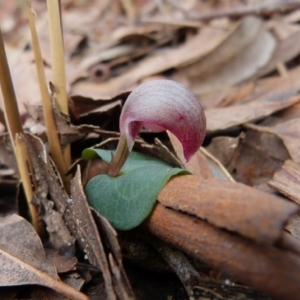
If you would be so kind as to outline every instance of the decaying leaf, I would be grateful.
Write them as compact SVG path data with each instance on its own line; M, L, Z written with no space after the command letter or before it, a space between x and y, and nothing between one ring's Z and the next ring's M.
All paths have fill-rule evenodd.
M0 245L1 259L0 261L2 273L1 271L0 282L1 286L6 286L32 284L42 285L53 289L75 300L87 300L86 296L75 289L59 281L54 265L47 260L43 248L42 243L30 224L24 219L16 215L12 215L5 218L1 218L0 223L1 238L0 239Z

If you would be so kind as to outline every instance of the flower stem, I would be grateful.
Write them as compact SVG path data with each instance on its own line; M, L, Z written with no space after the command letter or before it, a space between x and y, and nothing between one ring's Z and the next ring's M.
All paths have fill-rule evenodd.
M118 145L116 151L117 152L113 155L112 153L112 159L109 165L108 175L112 176L114 177L118 175L126 160L129 154L129 153L126 136L122 134L121 134Z

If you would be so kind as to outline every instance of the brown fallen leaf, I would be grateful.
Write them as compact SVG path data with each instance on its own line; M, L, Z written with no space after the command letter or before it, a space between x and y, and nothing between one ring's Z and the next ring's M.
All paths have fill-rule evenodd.
M127 91L136 85L138 81L150 76L178 66L190 63L206 54L217 46L227 35L227 30L215 28L212 26L207 26L192 37L184 44L175 48L164 50L159 50L155 51L134 67L122 75L111 79L106 82L97 84L86 82L79 82L73 85L72 90L72 96L77 94L92 97L113 97L119 93ZM202 48L198 46L202 44Z
M285 160L290 158L289 154L281 140L276 135L249 130L245 131L245 139L241 147L239 156L238 156L234 166L233 173L235 180L262 190L269 192L274 193L274 190L268 187L267 183L272 177L274 173L280 169Z
M94 221L84 193L81 181L80 169L78 167L76 175L71 182L71 198L68 202L66 213L72 220L69 224L70 229L76 238L81 248L86 254L87 258L90 262L90 263L99 268L102 272L105 284L106 295L108 299L117 299L113 286L112 279L108 263L103 247L95 222Z
M278 63L285 63L297 56L300 52L300 32L298 31L285 39L279 42L271 58L267 64L261 69L257 75L259 77L269 73L270 72L277 68ZM300 31L300 26L299 29Z
M273 188L278 191L282 194L295 202L300 205L300 165L296 162L292 160L287 160L279 171L275 173L272 179L268 184Z
M296 87L292 90L285 90L274 94L274 92L270 93L269 97L263 96L249 103L222 108L218 108L206 110L207 128L208 133L216 131L219 131L251 121L258 120L284 108L294 105L300 101L300 96L294 96L299 88L300 87Z
M275 102L276 99L285 95L290 95L286 97L296 95L300 85L299 81L300 67L296 67L288 71L288 76L281 76L277 75L266 77L261 78L255 81L251 81L250 83L245 83L246 85L249 84L250 89L248 93L246 93L244 98L239 100L243 103L249 103L258 99L261 101L265 98L273 98ZM243 87L243 85L240 86Z
M232 5L228 8L212 10L204 14L200 12L190 12L190 19L201 20L208 20L216 18L229 17L236 17L254 14L268 15L274 13L278 11L289 11L295 9L297 9L300 5L297 0L293 1L294 0L288 1L277 1L263 1L265 2L257 1L252 1L248 4L242 4L236 5Z
M211 171L212 176L211 177L233 182L235 181L231 175L222 163L214 156L205 149L206 148L201 147L200 150L203 155L208 163Z
M5 218L1 218L0 223L0 263L2 271L0 275L0 285L5 286L33 284L43 285L63 294L73 300L87 300L88 297L75 289L59 280L55 267L48 261L46 259L42 244L38 236L29 223L24 219L17 215L11 215Z
M300 134L298 129L300 125L300 118L296 118L298 119L292 119L288 121L280 123L277 125L271 127L267 126L260 126L252 124L247 124L245 127L253 129L261 132L270 133L275 135L279 137L283 142L291 157L295 162L300 163L300 147L299 142Z
M215 179L203 179L193 175L187 175L174 178L168 182L157 198L160 203L167 207L196 216L219 228L224 228L256 241L260 243L275 244L281 239L284 226L289 217L297 213L299 207L279 197L268 194L262 192L239 183L233 183L228 181Z
M290 219L286 226L286 230L290 232L292 236L293 236L299 240L300 240L300 215L298 214Z
M75 270L76 268L76 266L75 266L78 261L76 257L71 257L71 258L64 256L58 254L58 252L52 249L49 249L45 248L45 252L46 254L47 260L51 261L56 268L58 274L59 273L64 273Z
M209 266L225 272L234 279L238 279L242 283L247 284L275 299L285 299L298 300L300 291L300 283L298 275L300 271L300 261L299 257L290 252L267 245L259 245L248 240L227 232L218 229L201 220L183 213L169 209L158 203L149 219L145 222L144 227L156 236L178 248L200 261L207 263Z
M275 48L276 43L274 38L271 33L265 30L262 25L262 21L258 18L253 16L242 18L240 25L220 46L197 62L190 67L186 67L182 71L187 74L189 86L193 92L199 95L206 93L228 86L234 85L254 75L262 67L268 62Z
M244 137L240 135L239 137L221 136L220 136L213 138L211 142L206 148L209 152L210 153L219 159L222 164L227 168L231 166L234 162L233 161L235 158L239 153L239 149L244 138Z
M71 230L78 242L81 248L86 254L89 261L94 265L101 269L104 278L106 294L108 299L116 299L125 300L134 299L134 295L132 291L122 264L121 252L116 237L116 233L109 223L103 218L99 216L94 219L92 214L82 187L80 170L78 166L76 174L71 183L71 193L72 199L68 202L67 214L70 214L74 220L76 220ZM108 245L110 253L106 254L103 248L103 244Z

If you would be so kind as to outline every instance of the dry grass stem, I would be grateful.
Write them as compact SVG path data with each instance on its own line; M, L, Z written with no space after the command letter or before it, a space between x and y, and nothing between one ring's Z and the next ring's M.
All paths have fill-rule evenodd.
M7 59L1 29L0 30L0 64L1 68L0 77L0 85L2 90L3 100L3 109L4 107L6 125L8 129L13 146L14 148L14 141L16 134L23 131L22 125L19 113L17 101L13 85L11 77Z
M37 211L35 207L31 202L32 200L33 194L29 172L27 164L29 160L25 144L19 138L23 131L22 125L19 113L17 101L14 90L9 68L5 51L4 44L1 31L0 32L0 64L1 68L0 77L0 83L2 91L3 99L3 104L4 112L6 123L17 162L21 180L23 184L28 205L30 212L33 225L36 231L40 234L42 230L41 224L39 222Z
M50 34L51 53L52 59L53 83L55 87L55 91L59 109L60 109L63 114L68 114L68 99L66 87L66 77L64 55L64 49L62 31L59 0L47 0L48 15ZM71 161L70 146L68 146L63 150L63 154L66 165L66 169L71 165Z
M235 181L231 175L228 171L219 160L210 153L203 147L200 148L200 149L202 153L213 161L222 171L229 181L235 182Z
M61 111L65 114L68 114L68 100L66 88L66 79L64 54L64 50L60 17L59 0L47 0L48 15L50 34L51 53L52 59L53 83L55 87L56 91L58 106Z
M35 62L37 71L41 96L46 129L51 155L62 177L63 182L67 182L65 174L67 170L64 158L62 152L58 135L57 131L57 127L54 116L53 109L47 85L40 47L36 29L34 19L34 12L32 9L30 0L27 0L27 9L30 28L32 40L32 45L35 58Z

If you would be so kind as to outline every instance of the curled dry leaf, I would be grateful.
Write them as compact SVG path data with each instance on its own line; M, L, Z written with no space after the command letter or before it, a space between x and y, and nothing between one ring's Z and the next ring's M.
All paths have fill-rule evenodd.
M87 300L88 297L59 280L55 266L47 260L43 248L41 241L31 225L24 219L16 215L12 215L0 219L0 264L1 268L0 283L1 286L10 286L32 284L42 285L53 289L58 292L63 294L69 298L75 300Z
M201 220L180 212L169 209L160 204L158 204L150 217L144 225L151 233L187 253L198 260L206 263L212 267L225 272L231 277L251 286L275 299L285 299L298 300L300 291L300 281L298 275L300 271L300 258L289 251L284 251L268 245L259 245L248 240L216 228Z
M165 206L196 216L207 221L215 226L232 231L261 243L274 244L279 241L282 236L284 226L288 219L299 210L298 206L283 199L254 189L239 183L234 183L227 181L215 179L202 179L193 175L187 175L174 178L170 180L158 196L158 201Z

